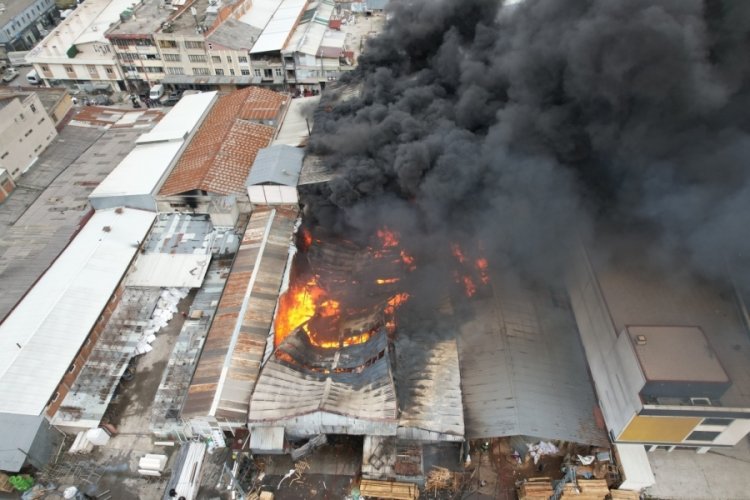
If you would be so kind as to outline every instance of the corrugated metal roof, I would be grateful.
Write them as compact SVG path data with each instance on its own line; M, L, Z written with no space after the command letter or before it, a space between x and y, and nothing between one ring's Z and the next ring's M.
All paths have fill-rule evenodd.
M387 349L387 336L383 329L364 344L326 350L313 348L303 330L297 330L280 344L275 354L266 362L256 385L249 408L248 422L273 422L322 411L369 421L382 421L395 420L398 414L396 396ZM315 365L318 369L311 369L308 356L316 352ZM337 371L341 359L346 360L344 371ZM305 344L308 349L299 349L299 343ZM304 359L294 359L295 355ZM276 354L283 353L281 357Z
M0 326L0 412L38 415L43 411L54 391L121 279L155 218L153 213L130 209L112 209L97 212L14 310Z
M443 440L452 440L456 441L464 439L464 421L459 367L458 348L455 340L435 341L434 335L423 338L415 338L402 331L396 343L396 354L398 358L396 377L398 390L399 406L402 410L399 420L398 436L404 439L414 439L430 441Z
M276 145L280 144L298 147L305 144L313 127L312 111L318 104L320 100L320 96L311 96L309 97L301 97L292 99L288 109L275 140L272 144Z
M137 145L103 181L94 190L88 198L103 198L151 194L156 188L181 148L184 141L174 141Z
M145 244L145 252L138 255L127 280L128 286L154 287L184 287L195 288L200 287L210 263L212 243L215 235L208 215L173 214L160 214Z
M32 444L44 419L42 415L21 415L5 413L0 413L0 428L2 431L2 444L0 447L0 470L15 472L20 470L27 458L24 451L29 452Z
M279 124L275 123L289 99L288 95L257 87L249 87L221 97L189 144L160 190L160 195L169 196L196 190L201 190L216 194L231 194L244 192L248 173L258 151L269 145ZM255 122L272 123L268 125Z
M284 427L277 427L255 427L251 429L250 444L250 450L255 453L274 452L282 451L284 446Z
M606 433L597 427L593 416L596 401L573 317L563 298L556 299L549 291L533 290L515 282L510 277L493 275L493 297L473 300L475 314L472 319L461 326L459 341L467 438L482 438L520 435L590 444L606 444Z
M189 389L182 416L204 416L213 415L244 422L250 397L256 380L272 323L297 216L297 209L281 208L258 208L252 214L223 293Z
M279 51L283 49L295 25L306 5L306 0L283 0L266 25L260 36L250 51L251 54L255 54L267 52Z
M296 187L298 182L302 166L302 160L304 156L304 151L297 147L282 145L274 145L260 150L257 155L253 164L246 182L246 186L265 184L275 184Z
M153 142L179 140L185 140L188 136L202 121L217 99L217 92L204 92L183 97L159 122L150 132L142 135L136 140L137 145Z
M316 56L326 34L329 30L328 25L334 11L334 2L327 0L320 0L316 6L306 11L301 21L295 30L291 38L284 49L285 52L298 52L310 55Z

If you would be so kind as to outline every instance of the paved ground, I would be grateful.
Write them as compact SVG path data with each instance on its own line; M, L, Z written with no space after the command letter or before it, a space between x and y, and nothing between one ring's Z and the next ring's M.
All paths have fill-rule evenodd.
M660 450L648 454L656 480L656 485L646 491L650 498L685 500L706 500L710 499L737 500L750 498L750 443L746 437L742 442L732 449L714 449L705 454L699 454L686 450L676 450L671 453Z

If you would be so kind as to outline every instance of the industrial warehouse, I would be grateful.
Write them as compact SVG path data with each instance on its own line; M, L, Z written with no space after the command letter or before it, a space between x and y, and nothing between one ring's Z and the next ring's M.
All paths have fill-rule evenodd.
M360 42L361 63L340 80L314 81L319 91L302 93L275 78L273 85L217 73L217 84L186 93L161 110L72 104L25 172L14 173L0 210L0 497L129 499L541 499L742 498L748 487L742 471L750 459L750 332L744 246L733 237L742 227L744 176L734 162L744 121L723 108L742 94L728 72L719 72L734 41L700 49L716 58L709 69L665 23L719 29L718 14L658 4L659 27L644 8L620 31L623 9L596 1L561 14L541 0L502 2L301 2L266 1L256 4L210 2L192 25L185 11L193 2L133 5L100 34L132 57L139 49L117 40L145 40L143 55L177 47L179 32L196 32L186 50L221 51L228 64L244 50L253 65L264 67L264 45L284 56L336 59L324 43L351 44L329 24L379 18L384 31ZM608 65L579 48L590 43L618 51L599 33L607 31L632 42L653 37L664 47L649 50L692 69L677 83L635 54L626 74L647 74L622 90ZM722 180L695 165L707 161L698 149L721 159ZM649 93L657 78L674 85L669 98ZM709 73L716 86L713 101L696 90ZM30 107L35 93L23 90L16 99ZM194 81L176 72L164 84ZM683 114L688 97L697 105ZM78 26L75 14L62 26Z

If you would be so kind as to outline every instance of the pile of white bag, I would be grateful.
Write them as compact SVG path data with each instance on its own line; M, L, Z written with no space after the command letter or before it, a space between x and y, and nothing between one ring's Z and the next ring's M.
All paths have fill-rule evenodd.
M139 355L149 352L153 349L150 344L154 341L159 330L166 326L177 312L177 303L188 295L190 288L165 288L162 291L152 316L136 346L134 354Z

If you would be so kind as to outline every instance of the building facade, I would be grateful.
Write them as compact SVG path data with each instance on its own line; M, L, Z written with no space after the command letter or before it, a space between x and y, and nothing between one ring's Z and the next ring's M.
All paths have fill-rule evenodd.
M610 437L614 443L645 445L647 449L685 447L705 452L712 447L732 447L750 432L750 400L747 396L750 378L746 368L750 362L750 340L730 289L686 275L682 263L668 269L632 257L641 254L623 249L628 244L624 241L617 244L628 257L597 258L582 249L569 275L570 297L594 383Z
M35 163L40 155L57 135L53 120L47 114L37 95L33 93L22 94L0 97L0 168L6 170L10 178L15 181Z
M13 179L8 172L4 168L0 168L0 203L4 202L10 194L15 188L15 183Z
M3 57L9 52L30 50L36 42L49 33L56 21L57 11L53 0L11 0L3 3L5 8L0 14L0 46L4 52Z
M47 86L62 86L90 91L103 90L121 90L125 89L124 80L114 50L104 34L111 24L120 18L120 14L133 4L128 0L89 0L79 6L71 13L28 54L27 59L34 67Z

